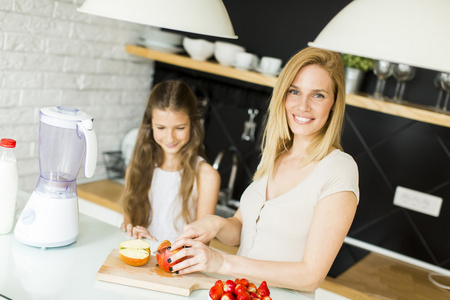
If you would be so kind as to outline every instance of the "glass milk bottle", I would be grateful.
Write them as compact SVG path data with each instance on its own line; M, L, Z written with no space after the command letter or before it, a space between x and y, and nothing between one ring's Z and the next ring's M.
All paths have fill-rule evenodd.
M14 151L16 145L16 141L12 139L1 139L0 142L0 234L5 234L11 231L14 221L18 188L18 176L17 163Z

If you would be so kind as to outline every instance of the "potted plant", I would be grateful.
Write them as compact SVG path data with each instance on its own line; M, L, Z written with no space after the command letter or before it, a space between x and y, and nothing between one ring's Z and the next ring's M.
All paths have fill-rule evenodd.
M372 59L364 57L353 55L341 53L341 55L345 69L346 79L345 77L346 83L346 93L348 94L355 93L359 91L363 80L366 73L373 70L374 61Z

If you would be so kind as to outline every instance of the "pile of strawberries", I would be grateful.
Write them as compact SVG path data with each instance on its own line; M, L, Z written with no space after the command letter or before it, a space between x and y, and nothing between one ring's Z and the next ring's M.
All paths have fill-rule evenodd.
M240 279L236 278L235 281L229 280L224 281L220 280L216 281L214 286L209 289L209 295L212 300L250 300L255 299L268 300L272 300L266 281L263 281L258 288L254 284L249 282L248 280L244 278Z

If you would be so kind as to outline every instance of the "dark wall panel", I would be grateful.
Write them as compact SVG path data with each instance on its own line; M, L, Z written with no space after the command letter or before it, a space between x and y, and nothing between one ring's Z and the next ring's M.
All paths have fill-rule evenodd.
M344 150L354 157L359 166L361 197L356 217L350 231L349 236L449 269L450 261L450 128L437 126L349 106L347 110L343 139ZM259 0L224 0L239 39L229 41L243 46L260 57L264 55L278 57L286 61L313 40L323 28L350 0L283 0L279 1ZM270 93L269 89L178 68L170 71L188 76L209 93L211 104L207 124L206 146L211 160L223 148L233 145L239 149L242 163L233 198L238 198L247 185L259 159L259 142L249 143L240 140L244 123L248 118L246 111L250 105L257 107L262 111L257 118L259 135L262 127L263 116ZM393 205L394 192L397 185L443 197L441 215L437 218L398 207ZM433 84L434 70L419 69L414 79L406 84L405 98L409 101L426 105L435 105L438 93ZM353 259L363 256L346 246L341 257L344 266ZM368 72L363 83L363 92L373 93L376 77ZM392 97L395 85L395 78L388 78L385 94ZM165 78L167 71L157 71L156 78ZM343 270L339 257L333 270ZM188 34L192 37L199 37L214 41L219 39Z

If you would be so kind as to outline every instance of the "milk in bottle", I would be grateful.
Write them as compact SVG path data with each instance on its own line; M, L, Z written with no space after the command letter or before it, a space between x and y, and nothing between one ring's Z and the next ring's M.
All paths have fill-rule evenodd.
M0 234L5 234L11 231L14 221L18 188L18 176L17 163L14 151L16 145L16 141L12 139L7 139L5 138L0 140Z

